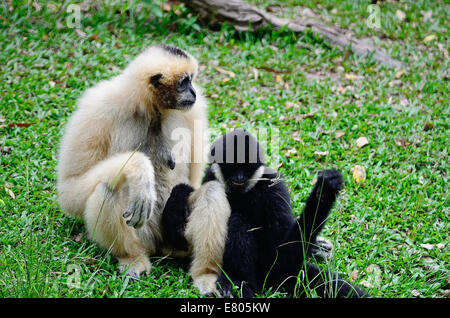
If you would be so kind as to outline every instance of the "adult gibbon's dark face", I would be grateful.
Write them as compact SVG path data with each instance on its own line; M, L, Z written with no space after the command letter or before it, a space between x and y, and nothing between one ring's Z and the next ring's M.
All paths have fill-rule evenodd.
M237 129L224 135L214 142L211 151L211 162L217 165L215 169L220 169L220 171L216 171L227 187L228 191L235 192L246 192L251 186L257 182L258 175L257 170L264 166L264 156L263 151L256 139L249 133L242 129Z
M192 74L184 74L178 78L179 79L172 83L165 83L163 74L156 74L149 79L151 83L155 89L158 100L160 105L167 109L171 109L188 110L195 104L196 100L196 92L192 84Z
M178 92L177 101L177 105L183 109L187 109L191 108L194 104L196 100L196 93L191 81L192 81L192 75L185 75L185 76L181 78L181 80L177 82L176 87L177 85L177 94Z

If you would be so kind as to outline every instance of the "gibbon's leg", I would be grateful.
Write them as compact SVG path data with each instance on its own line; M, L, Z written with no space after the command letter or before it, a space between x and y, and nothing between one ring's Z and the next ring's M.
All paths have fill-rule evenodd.
M204 295L218 294L216 287L216 283L222 263L227 233L227 225L231 210L226 195L224 187L219 181L210 181L203 184L191 194L188 201L190 213L186 226L185 232L185 236L189 244L192 248L192 260L190 271L195 287Z
M218 287L223 297L232 297L233 284L240 289L242 298L249 298L254 297L254 292L257 288L256 275L257 270L256 265L256 258L257 248L256 239L253 232L247 225L240 214L231 214L228 223L228 234L223 259L222 272L217 281Z
M70 202L75 202L84 207L83 217L90 237L102 247L110 250L113 255L117 257L122 269L129 265L129 275L136 278L144 270L150 271L150 263L147 256L147 252L137 234L137 230L150 215L156 198L154 187L154 172L150 161L144 154L139 152L134 153L130 152L113 156L99 163L82 176L69 178L60 183L60 201L65 208L67 202L63 201L70 197ZM124 218L124 213L126 217L130 217L128 221Z

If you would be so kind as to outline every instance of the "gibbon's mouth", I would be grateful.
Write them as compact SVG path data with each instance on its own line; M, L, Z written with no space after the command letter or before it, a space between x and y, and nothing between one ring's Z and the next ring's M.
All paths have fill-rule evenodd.
M185 100L187 101L182 101L178 104L181 106L183 107L181 108L188 108L192 107L195 103L195 101Z
M238 183L240 182L231 181L232 184L237 186L241 186L245 185L246 182Z

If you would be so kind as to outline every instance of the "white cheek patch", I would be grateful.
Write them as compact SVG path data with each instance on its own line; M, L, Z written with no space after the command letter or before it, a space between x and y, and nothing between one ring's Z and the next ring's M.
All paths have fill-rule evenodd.
M247 192L253 188L261 178L263 175L265 170L265 166L263 165L257 169L249 180L248 184L245 189L244 191Z
M220 166L216 163L214 163L211 165L211 169L214 175L219 182L225 186L226 186L224 177L223 176Z

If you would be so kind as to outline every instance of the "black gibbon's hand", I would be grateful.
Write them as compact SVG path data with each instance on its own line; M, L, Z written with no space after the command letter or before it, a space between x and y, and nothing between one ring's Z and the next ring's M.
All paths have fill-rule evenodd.
M317 179L316 188L316 194L318 198L330 199L334 199L343 187L343 180L341 175L339 171L330 169L326 170L319 171Z
M188 251L188 243L184 236L184 231L189 213L188 199L190 194L194 190L190 185L184 184L178 184L173 188L164 208L162 216L162 222L166 239L173 247L179 250Z

